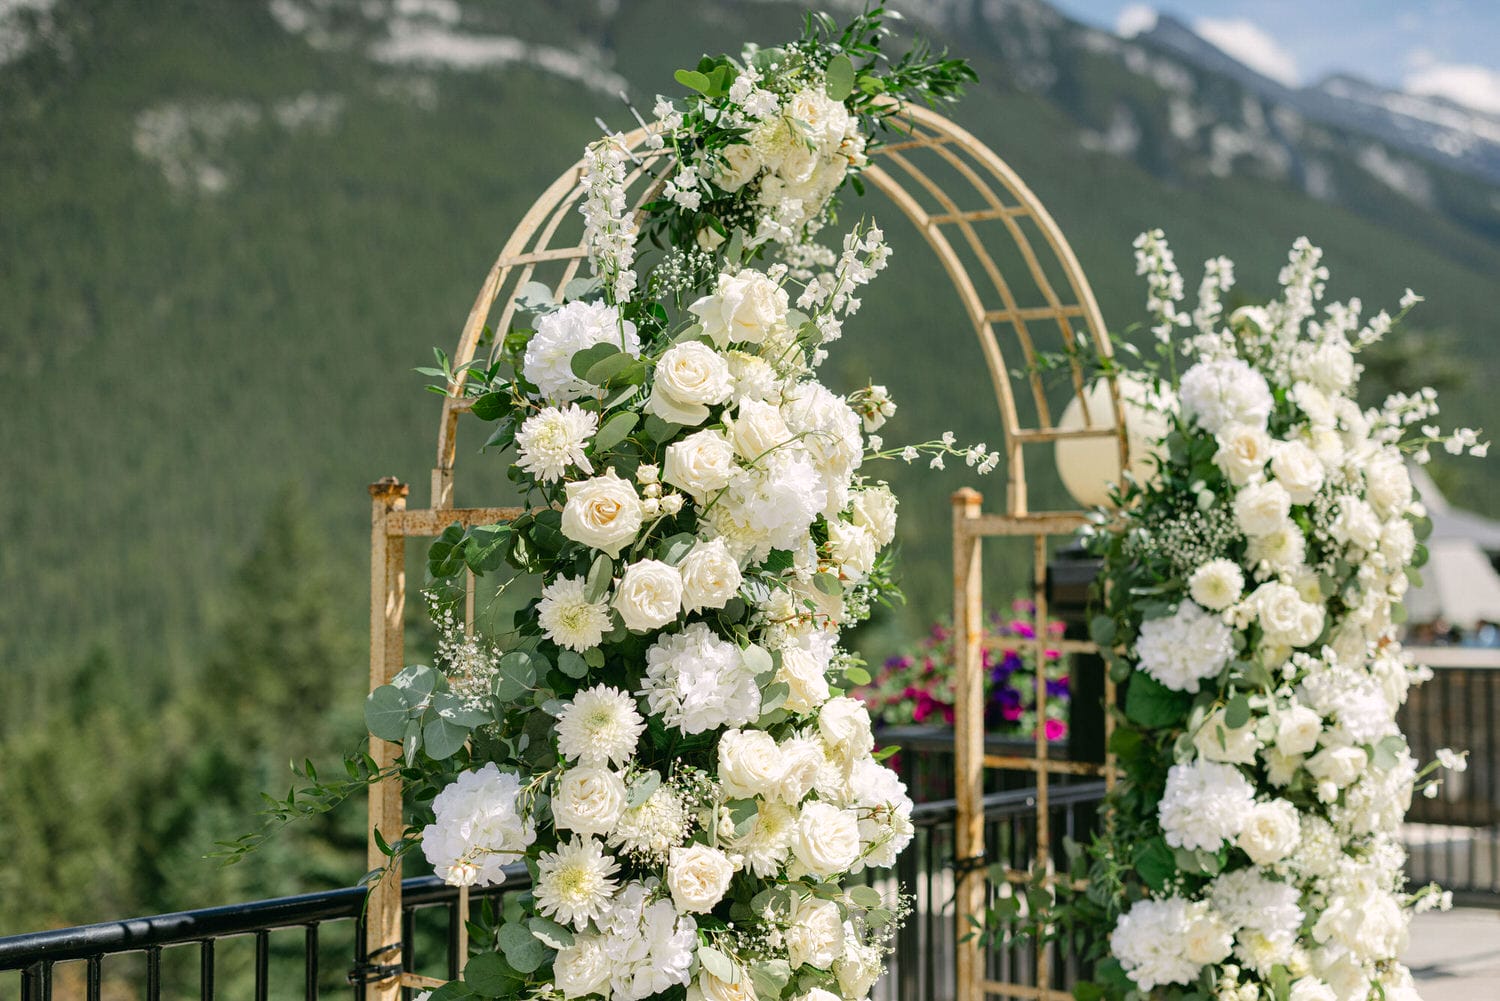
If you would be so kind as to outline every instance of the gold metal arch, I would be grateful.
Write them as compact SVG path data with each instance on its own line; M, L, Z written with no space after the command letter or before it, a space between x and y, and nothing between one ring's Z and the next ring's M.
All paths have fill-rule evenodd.
M982 913L991 893L980 860L984 858L983 769L988 766L1032 769L1038 787L1037 865L1045 868L1050 857L1047 786L1053 772L1080 774L1097 767L1049 760L1045 739L1038 737L1034 758L984 756L980 542L985 536L1032 536L1038 589L1046 573L1046 536L1070 534L1083 520L1082 512L1031 512L1024 449L1066 438L1118 438L1124 461L1123 412L1111 381L1112 414L1088 414L1083 429L1058 429L1035 362L1043 352L1067 351L1075 394L1089 377L1075 349L1083 338L1099 357L1112 351L1094 295L1068 243L1044 206L1008 165L979 140L940 114L915 106L900 111L901 134L878 148L861 177L890 200L922 235L947 272L985 358L1001 418L1007 471L1005 512L985 515L979 494L965 489L954 497L955 631L960 640L956 742L958 821L954 846L961 865L957 886L957 940L968 934L968 916ZM406 510L407 487L388 479L373 486L371 689L386 683L402 669L405 538L438 535L448 524L481 525L514 520L519 509L454 506L457 435L471 402L465 398L462 370L443 399L429 509ZM586 261L577 204L583 194L581 159L548 186L513 230L479 290L451 361L456 368L476 359L488 328L499 342L514 318L517 294L529 283L540 282L559 294ZM986 995L1049 999L1070 997L1049 987L1046 949L1038 947L1032 984L992 980L977 943L958 944L956 982L959 1001L977 1001ZM401 941L399 879L386 878L372 892L366 925L369 962L400 965L392 949ZM392 780L372 789L370 799L371 869L387 861L376 845L377 829L389 844L403 830L400 782ZM637 210L651 199L658 181L649 167L669 152L649 149L643 128L622 137L637 162L626 183ZM400 987L433 983L398 970L373 986L377 1001L399 998ZM399 747L372 739L372 754L382 767L397 760ZM1043 672L1038 672L1038 712L1046 705ZM1035 874L1008 870L1005 878L1019 884ZM1006 359L1021 363L1024 374L1013 378ZM1039 618L1046 618L1044 594L1037 593ZM1076 641L1066 645L1072 653L1092 648ZM473 627L473 576L467 618ZM1113 778L1109 762L1097 772Z

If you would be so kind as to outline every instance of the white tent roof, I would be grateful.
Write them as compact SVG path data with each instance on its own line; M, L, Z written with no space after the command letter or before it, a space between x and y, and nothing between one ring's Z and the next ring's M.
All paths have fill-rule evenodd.
M1404 601L1410 622L1429 622L1441 617L1462 629L1472 629L1478 621L1500 622L1500 579L1483 550L1472 540L1435 538L1428 539L1429 560L1419 571L1423 579L1423 586L1409 590Z

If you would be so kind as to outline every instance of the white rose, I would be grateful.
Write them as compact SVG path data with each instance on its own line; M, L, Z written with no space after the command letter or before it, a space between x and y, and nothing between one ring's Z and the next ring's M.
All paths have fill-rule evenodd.
M1379 547L1389 566L1404 566L1409 563L1415 552L1416 538L1411 525L1405 518L1395 517L1384 524Z
M738 592L742 579L740 567L721 538L706 542L698 542L683 560L679 568L683 589L683 606L690 612L706 608L723 608Z
M669 445L661 477L663 481L684 491L701 503L711 494L728 486L737 470L732 445L724 435L715 430L702 430Z
M747 799L759 796L771 797L779 785L784 769L781 752L774 738L766 730L727 730L721 737L718 746L719 777L726 795L736 799Z
M747 399L742 400L730 425L730 431L735 449L744 459L752 461L775 450L790 440L792 435L778 407L772 404Z
M1303 977L1292 984L1287 1001L1339 1001L1338 997L1332 987L1315 977Z
M1247 725L1236 728L1229 727L1225 721L1225 710L1221 707L1209 715L1194 736L1194 745L1200 756L1211 761L1244 764L1253 763L1261 743L1252 725Z
M1297 770L1303 763L1304 757L1299 754L1288 755L1277 749L1267 749L1263 753L1267 768L1268 781L1277 788L1284 788L1291 783Z
M1290 498L1292 504L1302 505L1310 502L1324 483L1324 468L1317 455L1303 443L1294 441L1278 443L1271 460L1271 471L1276 481L1284 487Z
M867 709L861 701L843 696L826 701L819 712L818 725L820 734L828 745L849 760L864 756L873 749L874 744L870 718Z
M873 568L877 553L877 546L873 535L868 529L837 519L828 522L829 550L833 559L845 572L847 576L857 581L867 576Z
M830 692L823 661L813 652L800 645L792 645L781 649L781 665L774 680L788 685L789 691L785 705L789 712L800 713L811 712L828 700Z
M843 810L828 803L814 801L804 806L792 832L791 843L792 851L804 869L816 876L824 878L848 871L860 856L861 844L857 814L850 810Z
M784 323L788 308L787 292L764 274L748 269L734 275L724 273L719 276L715 292L696 301L689 308L699 319L706 333L717 347L723 348L734 342L761 344L775 328Z
M835 963L835 971L841 991L849 998L866 998L882 972L881 953L877 946L860 943L852 926L846 926L845 931L846 948L844 953Z
M1233 484L1242 486L1260 479L1272 450L1270 437L1262 427L1242 424L1232 424L1222 429L1217 435L1218 449L1214 457L1216 463Z
M1250 813L1236 841L1237 845L1258 865L1271 865L1284 859L1296 848L1300 838L1300 825L1296 808L1286 800L1276 799L1268 802L1257 803Z
M603 936L595 934L575 934L571 945L558 951L554 964L554 981L558 989L569 999L607 993L613 967L605 951Z
M1324 611L1323 606L1305 602L1295 588L1289 585L1274 581L1262 585L1253 594L1257 616L1268 641L1277 645L1299 647L1311 644L1321 632L1324 624Z
M742 969L736 970L740 977L732 983L721 980L705 969L700 969L699 978L687 989L687 1001L759 1001L751 977Z
M894 539L897 519L897 499L889 488L884 483L855 492L852 499L852 507L855 524L870 529L878 547L888 546Z
M844 924L838 905L829 899L810 898L797 898L792 910L790 924L785 933L788 960L793 970L805 964L824 970L830 969L844 951Z
M1275 743L1278 750L1286 755L1301 755L1309 753L1314 749L1322 733L1323 723L1321 716L1311 708L1299 704L1277 714Z
M656 560L643 560L627 567L616 589L613 604L627 627L633 631L642 632L661 627L675 620L683 606L683 580L677 569L664 562Z
M778 798L790 805L796 806L815 785L821 771L826 767L827 758L820 744L816 739L802 736L793 736L780 744L780 756L784 769L778 781L775 793Z
M606 768L598 767L577 767L564 772L557 785L551 804L555 826L584 834L607 835L612 832L626 806L626 786L620 775Z
M1345 787L1360 777L1368 765L1368 755L1362 748L1350 746L1336 746L1325 748L1307 760L1306 767L1316 778L1329 782L1340 788Z
M602 476L566 484L567 501L561 518L561 532L567 538L616 557L622 548L636 539L642 524L644 509L632 483L619 478L611 468Z
M1337 497L1338 512L1329 530L1334 538L1342 543L1355 545L1367 551L1376 551L1380 545L1381 523L1370 504L1355 496L1346 494Z
M709 415L709 406L725 402L730 397L732 385L728 366L724 358L707 345L697 341L688 341L669 348L658 361L654 369L655 379L646 410L667 422L690 426L701 424Z
M823 988L814 987L804 994L797 997L794 1001L844 1001L838 996Z
M1343 393L1352 385L1355 375L1355 365L1351 352L1345 345L1329 342L1321 345L1313 351L1306 364L1309 377L1320 389L1333 394Z
M1290 512L1291 501L1287 490L1276 482L1250 484L1240 490L1234 501L1234 513L1237 524L1247 536L1269 535L1285 523Z
M1227 559L1216 559L1204 564L1189 577L1190 596L1197 604L1214 611L1221 611L1238 601L1243 591L1244 575L1237 563Z
M761 168L761 164L752 147L745 143L735 143L720 150L724 163L712 176L714 182L723 190L731 193L737 191L756 176Z
M671 849L668 867L667 883L674 904L680 913L707 913L723 898L728 889L735 870L727 855L719 849L696 843L685 847L678 846Z
M1398 453L1383 452L1365 468L1364 472L1369 498L1380 512L1387 517L1405 512L1412 500L1412 486L1409 474Z
M850 116L842 103L833 100L819 89L805 89L795 94L787 105L787 115L804 125L807 136L820 145L835 143L841 140L850 124Z
M1230 955L1233 945L1233 933L1223 920L1206 908L1195 908L1182 931L1182 943L1183 955L1191 962L1203 965L1221 962Z

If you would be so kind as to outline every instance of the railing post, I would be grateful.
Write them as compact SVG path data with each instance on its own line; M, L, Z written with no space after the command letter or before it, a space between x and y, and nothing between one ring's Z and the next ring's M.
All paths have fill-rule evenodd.
M973 530L972 522L979 517L983 496L968 487L953 493L954 638L957 667L955 718L955 792L957 815L955 832L957 988L957 1001L983 1001L984 954L970 919L983 913L986 895L983 794L984 712L983 671L980 660L983 625L981 561L982 537Z
M401 670L404 659L405 558L405 536L389 531L390 516L405 509L408 486L389 476L368 487L372 499L370 691L388 683ZM371 870L392 864L393 868L371 887L366 913L363 963L378 964L401 961L401 884L399 863L391 863L375 844L377 830L388 845L397 842L403 830L402 793L399 777L389 777L370 787L369 800L367 865ZM368 996L377 1001L399 1001L401 994L399 973L371 981ZM371 737L370 754L379 768L384 769L395 763L400 750L391 742Z

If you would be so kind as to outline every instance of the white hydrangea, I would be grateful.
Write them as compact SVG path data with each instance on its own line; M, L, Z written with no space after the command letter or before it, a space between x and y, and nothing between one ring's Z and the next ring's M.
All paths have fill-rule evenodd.
M695 621L678 633L661 636L647 649L647 674L641 694L647 698L651 712L660 716L665 724L691 734L727 726L742 726L759 717L760 693L753 670L749 667L737 646L716 636L707 624Z
M537 319L537 329L524 350L522 375L537 387L543 398L561 401L574 400L590 392L593 387L573 373L571 366L573 356L584 349L601 344L613 344L632 356L640 356L641 346L635 324L621 318L617 308L601 303L574 301Z
M501 771L493 761L476 770L463 772L432 801L436 819L422 830L423 853L438 875L452 885L496 885L504 882L504 865L518 861L537 836L532 819L521 812L521 782L515 774Z
M626 1001L640 1001L676 985L686 985L697 942L696 922L691 916L678 914L670 899L661 896L655 879L644 882L631 882L618 894L602 924L604 935L603 950L609 961L611 997Z
M1231 423L1264 428L1269 416L1273 400L1264 376L1240 358L1225 358L1193 365L1181 378L1179 394L1184 416L1214 435Z
M1175 690L1191 692L1196 690L1203 679L1216 676L1233 656L1232 631L1222 620L1206 611L1193 601L1182 601L1173 615L1146 621L1142 624L1136 646L1139 668L1164 686Z
M1170 846L1216 851L1227 841L1235 840L1244 828L1255 804L1255 789L1238 768L1229 764L1199 760L1170 767L1164 794L1158 806L1158 818L1166 841Z
M1180 897L1139 900L1119 920L1110 937L1111 954L1118 959L1129 977L1145 992L1166 984L1190 984L1206 963L1219 961L1228 956L1230 949L1229 935L1221 929L1209 937L1210 947L1205 954L1213 958L1193 959L1186 955L1190 927L1200 921L1208 923L1211 932L1214 919L1205 903L1188 901Z
M1300 895L1296 886L1268 878L1256 869L1239 869L1222 874L1212 884L1209 895L1213 907L1235 931L1235 956L1263 976L1268 976L1274 966L1290 963L1304 916L1299 904Z

